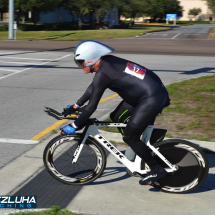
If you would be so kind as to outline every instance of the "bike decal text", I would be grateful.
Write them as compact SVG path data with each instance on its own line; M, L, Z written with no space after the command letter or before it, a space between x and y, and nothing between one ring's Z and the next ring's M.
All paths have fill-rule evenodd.
M102 137L103 136L98 136L99 139L103 139L103 143L111 150L121 159L125 157L112 145L113 144L107 143L109 142Z

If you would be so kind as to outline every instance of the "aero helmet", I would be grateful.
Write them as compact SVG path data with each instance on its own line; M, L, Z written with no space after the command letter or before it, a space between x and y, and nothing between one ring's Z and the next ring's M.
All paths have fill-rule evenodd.
M116 50L104 44L94 40L83 40L83 41L79 43L76 47L74 51L74 60L76 64L80 63L81 65L85 60L85 66L91 66L98 62L101 57L102 56L109 53L113 51L115 51Z

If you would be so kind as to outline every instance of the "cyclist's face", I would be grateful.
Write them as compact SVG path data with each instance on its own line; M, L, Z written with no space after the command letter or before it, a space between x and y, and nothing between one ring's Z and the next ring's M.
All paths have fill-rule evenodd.
M78 66L82 68L85 74L90 73L90 67L88 66L87 68L84 64L85 62L82 63L82 64L78 63Z

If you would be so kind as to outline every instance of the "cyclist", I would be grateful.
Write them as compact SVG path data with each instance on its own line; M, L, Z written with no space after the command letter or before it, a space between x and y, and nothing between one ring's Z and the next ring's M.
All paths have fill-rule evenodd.
M142 185L150 184L165 176L167 173L153 158L149 149L139 138L148 125L154 122L155 117L160 113L164 107L169 105L169 97L167 92L159 77L155 73L140 65L122 58L107 54L115 50L114 49L100 42L92 40L84 40L77 45L74 52L74 60L77 65L83 69L85 74L95 72L94 78L91 84L81 98L77 102L76 104L67 106L67 110L70 114L89 100L88 104L80 116L71 124L67 125L62 128L60 133L71 134L78 128L82 126L93 113L96 109L99 102L105 90L108 88L117 93L123 100L116 109L117 110L126 105L133 107L133 111L125 129L123 139L132 149L135 153L147 163L151 170L146 177L141 179L139 183Z

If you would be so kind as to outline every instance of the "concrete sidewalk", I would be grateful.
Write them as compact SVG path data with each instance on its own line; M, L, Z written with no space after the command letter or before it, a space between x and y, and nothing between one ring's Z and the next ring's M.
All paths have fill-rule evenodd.
M160 192L149 186L140 186L138 182L140 178L131 177L126 173L125 168L121 163L112 156L108 156L106 168L102 176L92 183L83 187L67 206L66 208L71 211L81 213L103 215L136 214L134 215L151 214L176 214L197 214L201 215L204 214L214 214L213 205L215 194L215 186L214 182L215 168L215 143L211 142L193 141L197 144L206 149L213 151L212 154L207 155L210 165L210 169L208 177L204 183L199 188L192 192L187 194L168 194ZM33 148L11 162L7 165L0 169L0 191L1 195L12 195L17 191L24 186L40 173L44 169L42 157L44 148L48 142L58 134L49 136L46 140L43 140ZM102 132L105 137L116 142L121 142L120 134L116 134L107 132ZM128 146L121 145L117 145L118 150L125 150ZM7 211L0 210L0 214L8 214Z
M124 166L112 156L108 156L107 161L107 165L103 175L94 182L81 188L81 189L70 202L66 208L71 211L81 213L103 215L136 214L134 215L151 214L189 214L206 214L203 212L207 211L207 214L213 215L214 211L209 207L213 204L215 193L215 186L214 182L215 168L215 143L211 142L197 141L192 141L204 149L210 150L212 154L207 155L210 165L210 169L208 177L202 186L195 191L187 195L167 194L161 192L157 192L155 189L148 186L140 186L138 182L140 178L131 177L127 174ZM44 170L43 159L43 151L45 147L51 139L58 135L58 134L51 134L40 140L40 143L34 146L20 156L11 161L0 169L0 195L13 195L18 191L23 188L40 174ZM107 132L100 130L100 131L108 140L112 140L116 142L123 142L121 134ZM128 147L125 145L117 145L118 150L124 150ZM0 214L8 214L8 211L0 210ZM100 120L106 119L108 115L104 115ZM195 206L197 204L201 204L201 209ZM55 188L61 190L61 186ZM171 206L174 205L174 212ZM62 198L64 196L58 196L58 198ZM155 203L157 207L153 207ZM74 189L67 187L72 190Z
M11 195L14 191L18 189L25 183L31 179L41 171L44 167L42 158L43 154L43 151L45 147L51 139L58 135L59 134L51 134L47 139L43 140L28 151L23 154L10 162L0 169L0 194L3 195ZM215 153L215 142L198 141L194 140L188 140L198 145L203 149L207 149ZM100 130L100 131L108 140L112 140L118 142L123 142L121 134L117 133L113 133L107 132ZM126 149L127 145L123 146L120 146Z

